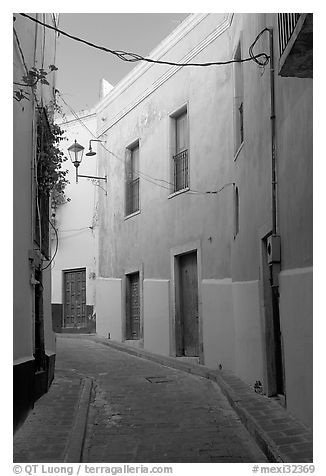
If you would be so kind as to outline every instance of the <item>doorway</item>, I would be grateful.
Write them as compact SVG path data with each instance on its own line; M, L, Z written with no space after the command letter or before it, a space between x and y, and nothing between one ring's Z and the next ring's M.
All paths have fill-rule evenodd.
M273 280L272 266L268 263L267 242L267 236L262 241L262 278L263 288L264 318L265 338L266 360L267 392L267 396L279 396L281 397L285 395L284 374L284 368L282 342L281 325L279 311L279 305L278 288Z
M131 274L126 275L126 340L140 340L140 282L139 271Z
M82 328L87 326L86 317L86 268L80 268L78 269L68 270L64 271L64 322L63 328Z
M199 357L199 321L198 298L198 284L197 261L197 251L193 251L188 253L176 256L177 271L176 282L176 326L175 330L176 340L176 356L195 357Z

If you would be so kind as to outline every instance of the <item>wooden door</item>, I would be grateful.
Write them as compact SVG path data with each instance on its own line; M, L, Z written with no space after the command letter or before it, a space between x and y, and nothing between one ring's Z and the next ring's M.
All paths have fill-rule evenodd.
M86 327L86 269L78 269L75 270L64 271L64 327L73 328L79 328Z
M132 340L136 340L140 339L140 300L139 277L139 272L127 275L127 311L126 322L127 326L126 331L126 338Z
M267 261L267 239L263 239L262 256L262 275L264 307L264 312L266 360L266 371L267 379L266 392L268 396L285 395L284 376L284 366L281 329L280 321L278 297L274 287L272 287L273 281L272 269Z
M179 264L179 308L180 312L179 331L176 335L179 335L179 342L177 346L177 354L190 357L199 356L199 325L198 302L198 287L197 264L197 252L192 252L184 255L180 256L178 260Z

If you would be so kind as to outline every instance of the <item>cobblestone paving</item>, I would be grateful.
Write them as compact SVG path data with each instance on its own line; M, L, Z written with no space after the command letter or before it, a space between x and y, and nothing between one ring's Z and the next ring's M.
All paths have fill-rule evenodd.
M65 449L73 423L75 407L78 401L80 386L80 378L73 373L60 372L58 370L48 393L41 397L35 404L34 408L30 413L22 426L16 433L13 440L13 462L17 463L26 462L24 463L38 462L42 463L57 462L62 462L64 458Z
M177 462L181 463L194 462L265 462L266 459L222 394L209 380L160 365L113 349L85 339L58 337L57 362L57 369L80 376L87 376L95 379L83 458L83 462L115 462L126 463Z

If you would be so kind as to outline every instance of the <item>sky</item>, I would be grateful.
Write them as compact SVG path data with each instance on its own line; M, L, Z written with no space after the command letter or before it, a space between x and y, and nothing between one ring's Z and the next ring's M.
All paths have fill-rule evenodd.
M59 29L101 46L116 50L131 52L146 56L187 17L188 13L61 13L59 19ZM57 77L57 88L63 96L67 103L76 111L92 108L98 102L100 81L103 77L114 86L132 69L140 63L127 63L110 54L85 45L60 34L57 44L57 56L56 64L58 68Z

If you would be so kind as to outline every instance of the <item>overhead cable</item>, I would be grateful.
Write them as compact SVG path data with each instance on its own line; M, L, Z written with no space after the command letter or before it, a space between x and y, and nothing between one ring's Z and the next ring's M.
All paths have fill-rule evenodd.
M133 53L120 50L113 50L103 46L97 45L91 42L70 34L54 26L50 25L24 13L20 13L20 15L27 18L32 21L55 31L74 40L100 50L114 55L123 61L132 62L144 61L150 63L161 64L173 66L195 66L204 67L218 65L223 65L242 62L255 61L260 66L266 66L269 61L269 56L265 53L260 53L256 55L250 55L250 57L242 59L235 59L224 61L200 63L178 63L170 61L156 60ZM254 45L258 38L257 37L253 45Z
M144 180L156 186L171 191L174 186L174 184L170 182L163 179L156 178L141 171L136 169L135 172ZM91 131L74 110L66 101L58 90L57 92L59 96L63 102L69 109L75 118L80 122L83 127L85 127L92 136L97 138L95 134ZM220 189L211 191L200 191L191 189L187 190L187 194L198 195L217 194L221 192L224 188L230 185L235 185L231 182L222 186ZM101 141L100 144L105 150L119 161L124 164L126 162L113 152L106 147ZM166 184L166 185L161 184L156 182L162 182Z

